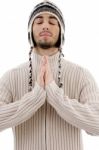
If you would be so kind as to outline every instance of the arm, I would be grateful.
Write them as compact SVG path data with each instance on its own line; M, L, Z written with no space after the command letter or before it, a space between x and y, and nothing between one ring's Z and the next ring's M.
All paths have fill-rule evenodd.
M76 99L71 99L66 95L64 95L63 89L60 89L55 82L56 81L52 81L49 85L46 86L47 98L48 102L52 105L60 116L69 123L75 126L80 129L83 129L90 134L95 135L99 135L99 90L93 78L89 72L85 71L83 71L82 74L81 87L82 87L80 91L80 102ZM87 103L82 104L81 101Z
M10 89L8 88L9 86L9 72L8 72L1 78L0 83L0 115L0 131L1 131L7 128L20 124L28 119L43 105L45 101L46 93L44 89L36 82L34 87L32 91L27 93L19 100L12 103L11 102L12 97Z

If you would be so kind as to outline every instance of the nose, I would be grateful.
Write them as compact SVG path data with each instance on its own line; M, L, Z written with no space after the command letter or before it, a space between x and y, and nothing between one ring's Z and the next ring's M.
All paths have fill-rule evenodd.
M48 27L43 27L43 30L47 30L48 32Z
M43 30L49 30L49 24L46 20L43 24Z

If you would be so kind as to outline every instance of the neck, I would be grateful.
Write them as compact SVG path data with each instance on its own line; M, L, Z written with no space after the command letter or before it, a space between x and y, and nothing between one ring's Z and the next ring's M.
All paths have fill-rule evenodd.
M55 47L47 49L43 49L39 47L35 47L37 48L33 48L33 51L36 51L39 55L43 56L46 55L50 56L56 54L58 52L58 48L53 48Z

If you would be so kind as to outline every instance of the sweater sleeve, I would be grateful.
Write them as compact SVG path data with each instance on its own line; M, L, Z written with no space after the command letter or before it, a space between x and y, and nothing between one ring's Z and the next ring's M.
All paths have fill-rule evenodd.
M0 80L0 131L5 130L3 129L9 128L13 126L16 126L20 124L28 119L43 105L45 101L46 93L44 89L36 82L34 87L31 91L27 93L20 99L14 102L10 102L12 101L12 97L11 92L9 88L9 71L4 74L4 75Z
M90 73L87 69L83 69L81 77L81 88L79 94L80 95L79 97L80 101L76 99L71 99L65 94L64 93L63 89L58 87L54 80L48 85L46 86L47 98L48 102L54 107L57 112L63 119L77 128L85 130L88 134L95 135L99 135L99 90L96 84L94 79Z

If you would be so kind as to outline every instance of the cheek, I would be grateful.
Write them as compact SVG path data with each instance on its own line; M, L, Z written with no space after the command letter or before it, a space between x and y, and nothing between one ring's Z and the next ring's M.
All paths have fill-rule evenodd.
M60 33L59 28L56 32L58 37L59 37L59 31Z
M35 27L33 27L33 32L34 38L37 37L38 37L39 33L39 28Z
M57 39L59 36L59 28L56 28L56 30L54 30L55 36Z

